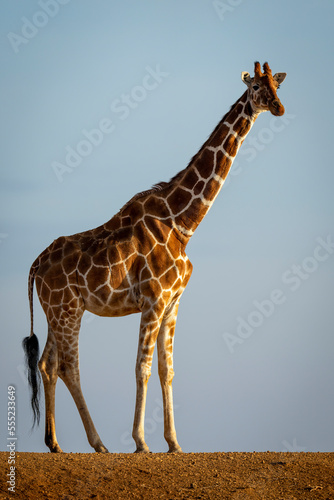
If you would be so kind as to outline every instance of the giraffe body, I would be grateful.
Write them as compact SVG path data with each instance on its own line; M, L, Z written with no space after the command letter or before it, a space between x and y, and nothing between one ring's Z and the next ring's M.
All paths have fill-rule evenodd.
M80 385L78 341L81 319L85 310L101 316L122 316L141 312L141 318L136 369L137 390L133 432L137 452L149 452L144 437L144 423L147 383L150 376L154 347L158 349L158 369L162 390L164 410L164 433L170 452L181 452L176 436L174 423L172 389L173 369L173 341L179 301L192 273L192 266L185 252L188 241L212 205L221 188L239 148L260 112L269 110L276 115L284 114L284 109L276 95L277 87L286 75L282 73L273 76L266 62L262 74L259 63L255 63L255 77L251 79L247 72L241 76L249 88L232 107L188 166L168 182L160 183L149 190L136 195L110 220L98 228L55 240L33 263L29 276L29 295L31 311L31 335L24 340L28 362L37 340L33 332L33 313L32 300L34 279L39 298L48 322L48 337L44 351L38 365L44 382L46 422L45 441L52 452L60 451L55 432L55 387L59 375L71 393L80 413L91 446L97 451L107 452L95 428L84 399ZM39 417L37 368L36 361L30 363L30 378L33 391L32 401L35 416Z

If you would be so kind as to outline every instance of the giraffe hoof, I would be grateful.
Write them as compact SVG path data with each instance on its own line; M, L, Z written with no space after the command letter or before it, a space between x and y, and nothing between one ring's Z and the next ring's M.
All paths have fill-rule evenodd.
M168 453L183 453L183 452L180 446L178 445L176 446L170 447L168 451Z
M108 449L102 444L100 444L95 447L95 452L100 453L109 453Z
M50 447L50 452L53 453L63 453L63 451L58 444L52 447Z
M151 453L151 452L148 447L147 444L146 446L138 447L137 448L134 453Z

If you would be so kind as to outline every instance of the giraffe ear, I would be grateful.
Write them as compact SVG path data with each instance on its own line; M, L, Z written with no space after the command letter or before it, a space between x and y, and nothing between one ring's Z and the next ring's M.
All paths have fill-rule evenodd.
M278 84L279 85L283 82L286 77L286 73L276 73L273 77L273 78Z
M241 73L241 78L244 83L248 86L250 86L252 84L253 78L251 78L249 73L244 71L244 72Z

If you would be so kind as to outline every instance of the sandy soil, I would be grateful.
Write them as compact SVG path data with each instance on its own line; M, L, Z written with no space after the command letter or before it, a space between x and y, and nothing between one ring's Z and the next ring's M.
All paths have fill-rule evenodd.
M8 453L0 452L0 466L1 474L0 495L1 499L84 499L231 499L273 499L278 500L307 499L334 499L334 453L210 453L188 454L81 454L17 453L15 459L15 493L9 492L6 474L9 474Z

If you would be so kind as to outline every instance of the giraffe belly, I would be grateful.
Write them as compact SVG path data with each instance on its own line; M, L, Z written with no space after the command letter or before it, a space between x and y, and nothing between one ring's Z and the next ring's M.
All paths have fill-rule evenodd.
M140 310L136 304L132 302L129 291L113 291L109 296L106 302L103 301L104 297L97 293L93 294L89 294L85 299L84 297L85 309L88 311L99 316L110 317L120 317L140 312Z

